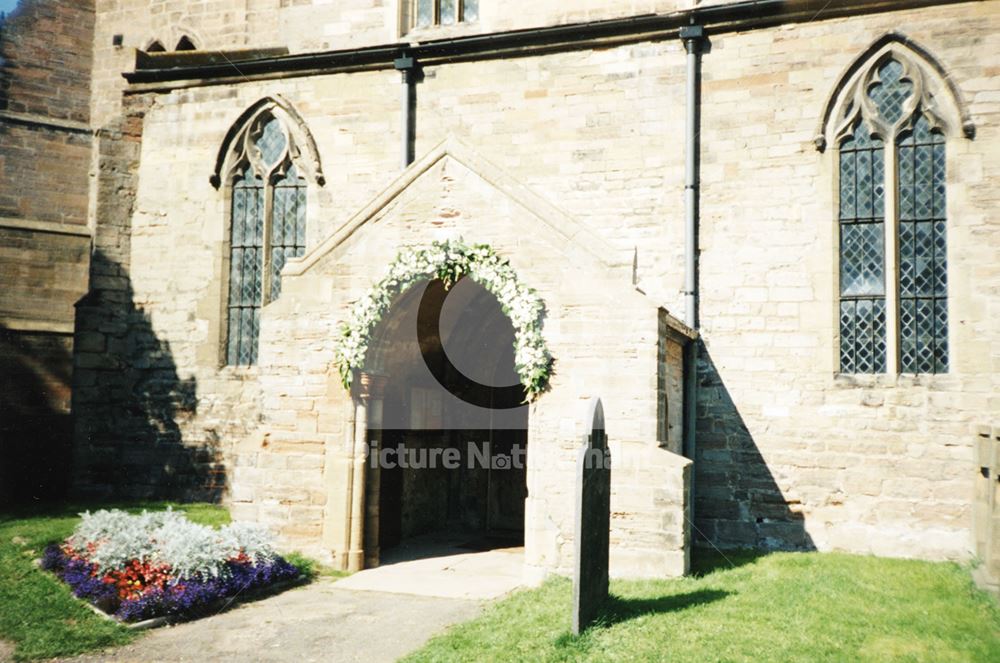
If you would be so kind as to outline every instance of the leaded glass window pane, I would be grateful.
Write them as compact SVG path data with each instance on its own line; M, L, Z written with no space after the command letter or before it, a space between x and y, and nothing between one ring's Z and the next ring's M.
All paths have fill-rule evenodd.
M457 0L440 0L440 23L443 25L450 25L455 23L457 19Z
M251 147L253 151L233 180L231 208L231 230L226 358L227 365L245 366L257 364L261 308L281 294L280 273L288 258L304 256L306 243L306 182L290 159L288 136L277 119L266 116ZM266 169L266 175L254 171L262 166ZM254 159L254 153L260 157L260 163Z
M465 0L463 4L462 21L467 22L474 22L478 20L478 0Z
M453 25L460 22L470 22L478 20L478 0L415 0L415 16L414 23L415 27L426 27L436 25Z
M434 8L435 0L417 0L417 16L416 23L417 27L426 27L434 24Z
M893 125L902 117L904 101L912 94L913 85L910 81L903 78L903 65L895 59L889 59L878 68L878 83L869 91L869 95L875 103L879 114L888 124Z
M264 192L264 181L255 175L249 167L235 178L232 189L230 274L228 306L229 314L229 325L227 343L227 363L231 365L251 365L257 361L258 310L262 306L263 286Z
M841 373L876 373L886 371L886 354L884 244L884 146L880 139L873 137L864 123L859 123L854 132L842 142L840 152L840 339Z
M299 177L294 166L275 184L273 205L271 255L271 300L277 299L281 290L280 272L287 258L304 256L306 243L305 232L306 188L305 180Z
M841 361L841 373L884 373L886 369L886 322L884 298L858 298L854 299L842 299L840 305Z
M287 143L287 139L281 127L280 123L277 119L271 118L264 126L260 136L256 142L256 147L260 151L261 157L265 165L269 168L275 165L282 156L285 150Z
M943 135L931 129L926 119L921 115L915 122L912 130L901 136L897 148L899 166L898 195L900 201L899 236L900 332L900 371L910 373L933 373L946 372L948 368L947 325L947 261L945 179L945 148Z

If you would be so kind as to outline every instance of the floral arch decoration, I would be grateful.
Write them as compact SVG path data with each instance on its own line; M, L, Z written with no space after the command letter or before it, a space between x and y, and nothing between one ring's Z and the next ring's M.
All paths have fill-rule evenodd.
M390 265L384 277L352 306L349 321L341 323L336 349L336 363L344 388L350 388L354 371L363 369L376 327L398 296L420 281L439 279L449 288L466 275L496 297L504 314L510 319L514 329L515 368L530 402L547 388L553 362L542 335L544 304L535 291L521 282L507 260L485 244L468 245L458 239L432 243L428 248L409 247L402 250Z

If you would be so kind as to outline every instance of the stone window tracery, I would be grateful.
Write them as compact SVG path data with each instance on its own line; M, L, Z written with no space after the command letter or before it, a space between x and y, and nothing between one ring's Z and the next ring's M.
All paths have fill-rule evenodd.
M300 165L296 163L298 154L292 134L270 111L265 110L254 118L236 141L238 153L232 172L230 249L227 320L226 364L245 367L257 363L261 307L279 297L281 290L280 272L287 259L304 255L306 243L306 180L300 173Z
M841 373L945 373L949 365L948 328L945 130L949 129L939 100L945 85L926 64L908 55L905 48L891 44L874 55L844 91L833 137L838 149L839 309L839 369Z

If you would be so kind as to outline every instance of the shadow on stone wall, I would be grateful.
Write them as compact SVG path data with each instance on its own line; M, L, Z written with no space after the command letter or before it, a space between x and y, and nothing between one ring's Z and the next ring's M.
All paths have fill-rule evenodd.
M57 500L66 495L72 431L69 412L69 402L71 367L70 338L67 334L13 331L0 324L0 506L29 504Z
M699 342L697 414L697 433L694 511L696 544L714 546L721 549L752 548L767 550L814 550L814 544L805 529L804 518L783 495L729 393L707 349Z
M156 337L148 314L134 303L134 294L127 270L98 250L91 259L91 291L77 304L74 352L73 411L75 423L73 485L77 497L108 499L156 499L218 501L226 487L226 475L217 439L200 440L198 444L185 443L182 432L185 423L195 417L198 403L196 378L180 379L169 343Z

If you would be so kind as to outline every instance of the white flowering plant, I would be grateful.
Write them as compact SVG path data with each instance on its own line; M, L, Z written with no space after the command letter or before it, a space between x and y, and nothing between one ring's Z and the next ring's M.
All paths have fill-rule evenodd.
M509 262L486 244L467 245L459 239L433 243L427 248L414 247L403 249L390 265L384 277L351 307L350 321L341 323L336 350L336 362L344 388L350 388L354 371L363 369L374 329L399 295L420 281L438 279L448 288L464 277L469 277L496 297L504 313L510 319L515 331L515 367L529 401L533 400L547 387L553 363L542 334L543 303L535 291L520 282Z
M266 527L255 523L232 523L217 529L189 521L182 512L167 510L133 514L115 509L83 513L79 524L66 542L67 547L106 571L123 571L133 562L169 566L174 577L184 579L194 576L216 577L227 572L227 561L237 559L256 564L270 563L277 558L272 536Z
M81 523L64 543L48 545L43 555L41 567L54 573L70 586L74 594L123 621L136 621L164 615L198 616L223 599L231 601L244 592L302 578L301 569L276 554L270 533L264 526L251 523L233 523L217 529L189 521L182 513L169 510L132 514L119 510L105 510L81 514Z

